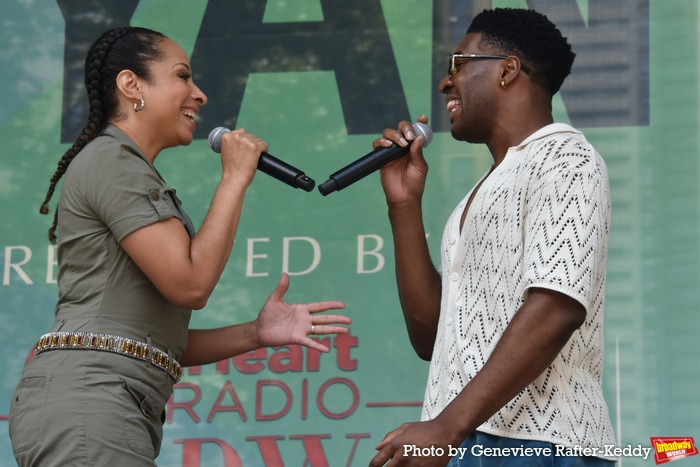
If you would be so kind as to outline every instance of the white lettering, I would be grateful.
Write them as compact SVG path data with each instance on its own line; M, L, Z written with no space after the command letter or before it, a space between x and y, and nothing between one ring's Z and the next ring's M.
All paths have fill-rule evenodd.
M648 447L644 447L641 445L631 446L633 445L628 445L624 447L617 447L613 445L605 445L603 451L603 455L610 457L641 457L646 460L654 448Z
M248 277L266 277L270 274L266 272L257 273L253 272L253 262L255 258L266 258L269 256L266 254L257 254L257 255L253 253L254 248L254 244L258 242L269 242L270 238L247 238L246 275Z
M384 243L383 238L377 235L358 235L357 240L357 274L369 274L378 272L385 266L385 257L378 252L382 249ZM373 269L369 270L365 268L364 257L369 255L374 256L376 259L377 264ZM376 245L374 249L370 250L365 250L365 240L369 239L373 239Z
M21 267L27 263L32 258L32 251L28 247L22 246L17 246L13 247L5 247L5 257L3 281L3 285L10 285L10 274L11 270L14 270L26 284L33 284L32 280L28 276ZM24 253L24 259L13 263L11 258L13 250L18 250Z
M435 447L434 445L427 447L422 448L418 446L414 445L403 445L404 449L404 456L427 457L439 457L444 456L445 450L441 447Z
M41 283L52 285L57 283L58 271L57 250L54 245L48 245L45 251L43 243L39 248L46 252L34 255L35 248L21 245L0 245L0 249L4 250L4 258L0 258L3 263L3 286L10 286L14 283L33 285L38 276ZM317 273L322 257L322 242L309 236L282 237L281 251L282 257L280 262L281 270L291 275L305 275ZM230 267L248 277L268 277L274 273L275 268L271 266L271 258L278 258L270 250L272 242L277 240L270 237L237 238L236 245L246 244L244 253L235 259L235 264ZM357 251L354 259L357 274L376 274L386 267L386 257L383 252L385 241L382 236L374 234L354 234ZM352 261L345 254L343 258ZM41 265L39 259L46 262ZM303 243L307 243L308 247L304 247ZM350 249L343 248L344 252Z
M321 251L319 243L314 239L310 237L283 237L283 263L282 270L290 275L303 275L308 274L314 270L319 264L321 256ZM312 246L313 254L313 259L310 266L306 270L295 272L291 272L289 269L289 249L292 241L304 241L308 243Z
M449 445L448 455L452 458L457 458L460 460L462 460L466 454L468 450L468 448L464 448L460 447L456 448L451 445Z
M539 456L552 457L552 449L548 447L525 447L522 445L518 447L485 447L482 445L474 445L471 449L472 455L476 457L484 456L487 457L528 457Z
M56 250L55 245L49 244L48 248L47 257L47 263L46 284L56 284L57 280L54 275L54 270L55 272L58 264L56 257Z

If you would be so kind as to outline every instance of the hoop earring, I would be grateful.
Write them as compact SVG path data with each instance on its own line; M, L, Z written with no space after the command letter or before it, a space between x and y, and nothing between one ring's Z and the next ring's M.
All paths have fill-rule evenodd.
M143 110L145 103L143 98L141 96L140 101L140 105L138 108L136 103L135 102L133 107L135 112L137 112L137 113Z

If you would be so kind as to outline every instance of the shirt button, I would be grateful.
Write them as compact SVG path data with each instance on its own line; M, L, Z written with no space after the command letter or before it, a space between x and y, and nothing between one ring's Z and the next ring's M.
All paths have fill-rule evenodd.
M153 201L158 201L160 198L160 193L157 191L154 190L150 192L150 196Z
M452 245L454 245L456 242L457 241L455 237L451 237L449 240L449 244Z
M459 278L459 274L456 272L454 272L450 274L450 279L454 282L456 282Z

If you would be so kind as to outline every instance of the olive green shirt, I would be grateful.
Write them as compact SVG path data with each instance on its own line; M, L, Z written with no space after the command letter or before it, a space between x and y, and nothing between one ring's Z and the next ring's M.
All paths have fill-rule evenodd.
M180 358L185 348L191 311L169 303L120 246L119 242L127 235L145 226L173 217L180 219L191 238L195 233L190 219L183 211L174 190L170 188L132 140L116 126L107 126L100 135L88 144L72 161L64 177L58 209L58 278L59 298L56 309L56 321L51 331L76 331L112 334L146 342L148 335L154 346L166 351L170 348L175 358Z

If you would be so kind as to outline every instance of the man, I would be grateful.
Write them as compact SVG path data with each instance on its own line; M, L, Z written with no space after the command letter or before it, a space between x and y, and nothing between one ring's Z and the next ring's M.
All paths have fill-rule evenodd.
M402 121L396 130L387 128L373 146L410 145L410 154L381 169L381 176L394 237L398 290L411 343L419 356L431 362L421 422L407 423L385 436L371 465L440 465L477 465L610 465L602 450L615 442L601 386L603 350L603 309L610 208L607 170L601 157L578 130L564 124L553 124L551 103L572 66L575 55L558 29L543 15L531 10L494 8L477 15L449 61L449 72L440 85L451 120L451 133L456 140L486 144L495 163L455 209L443 232L440 272L432 265L422 221L421 202L427 171L419 139L414 136L410 122Z

